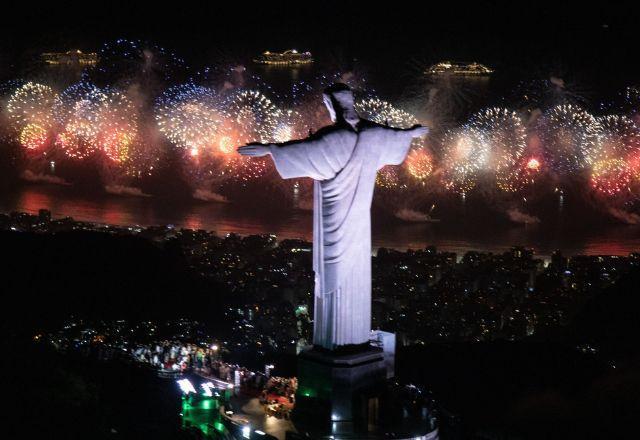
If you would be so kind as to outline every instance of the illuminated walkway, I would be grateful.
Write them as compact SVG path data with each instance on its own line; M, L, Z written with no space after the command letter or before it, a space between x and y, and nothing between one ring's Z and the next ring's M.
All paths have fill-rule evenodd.
M295 431L295 428L289 420L281 419L271 416L266 415L263 407L260 403L258 398L251 398L239 396L235 396L230 398L231 405L235 410L234 414L229 416L235 421L239 423L248 422L253 429L262 431L275 437L279 440L284 440L287 431Z

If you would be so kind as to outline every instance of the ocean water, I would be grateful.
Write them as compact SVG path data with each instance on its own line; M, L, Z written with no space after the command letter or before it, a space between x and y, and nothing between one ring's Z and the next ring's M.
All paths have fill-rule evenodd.
M199 202L194 199L174 204L155 197L132 197L104 194L87 194L75 191L69 187L45 185L24 185L0 195L0 212L8 213L14 211L35 213L42 208L50 210L54 218L69 216L77 220L118 225L139 225L144 226L172 224L178 227L214 231L218 234L237 233L242 235L257 234L274 234L281 238L293 238L312 239L312 217L310 211L268 209L261 207L251 208L231 203ZM434 212L434 217L439 217L440 223L407 222L381 215L374 210L372 214L372 240L374 247L386 247L400 249L418 249L433 245L440 249L460 254L472 250L499 253L517 245L532 248L540 257L547 257L557 248L569 255L581 254L594 255L625 255L640 250L640 226L611 223L581 226L572 212L557 213L554 221L542 221L536 224L519 224L506 221L496 223L483 221L470 214L465 218L449 212Z

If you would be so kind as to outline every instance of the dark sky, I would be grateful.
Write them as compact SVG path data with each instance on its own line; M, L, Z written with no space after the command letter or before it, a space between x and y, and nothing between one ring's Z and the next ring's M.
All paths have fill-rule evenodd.
M501 2L477 1L468 3L453 1L387 2L387 7L380 6L380 2L319 2L260 2L259 7L248 1L212 1L200 2L180 1L144 3L131 0L127 2L50 2L42 7L32 2L16 2L11 6L3 6L4 23L0 27L0 53L5 68L28 53L46 50L64 50L73 47L94 51L103 42L117 38L142 39L173 49L194 64L206 65L221 57L247 56L266 49L278 50L293 47L336 58L362 58L375 69L377 65L404 67L411 62L430 62L442 59L478 60L499 68L525 72L548 69L565 70L603 78L614 75L630 81L639 76L632 61L638 55L640 8L630 3L599 2L595 7L588 2L541 2L523 1Z

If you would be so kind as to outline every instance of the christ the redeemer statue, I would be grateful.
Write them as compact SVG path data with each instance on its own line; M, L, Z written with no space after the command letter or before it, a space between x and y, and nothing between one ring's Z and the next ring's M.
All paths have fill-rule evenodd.
M335 84L325 90L323 98L334 124L323 128L306 139L278 144L251 144L238 148L240 155L257 157L271 155L279 174L285 179L307 177L314 178L313 252L313 268L315 275L314 345L332 350L339 346L368 343L371 329L371 241L370 210L377 171L385 165L397 165L403 162L409 150L412 139L428 134L428 128L417 125L408 129L399 129L381 125L359 118L355 110L353 93L345 84Z

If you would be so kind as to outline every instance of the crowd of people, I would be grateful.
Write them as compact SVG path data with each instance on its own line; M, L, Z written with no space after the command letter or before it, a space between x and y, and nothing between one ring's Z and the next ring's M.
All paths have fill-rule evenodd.
M289 378L273 376L269 378L261 394L260 401L265 406L265 412L269 415L281 418L289 418L295 402L295 396L298 386L297 378Z
M158 369L161 373L172 372L181 373L192 371L205 377L211 377L250 389L260 389L267 381L264 374L254 372L244 367L234 364L227 363L220 359L218 346L203 347L195 344L176 341L164 341L149 345L140 345L132 352L134 360L148 364Z
M193 344L185 344L178 342L163 341L155 344L138 346L132 353L135 361L147 363L161 370L170 370L183 372L192 367L199 368L203 368L206 363L210 363L213 355L215 357L215 350L208 349L204 349Z
M240 387L240 389L251 394L260 392L260 401L267 415L288 419L295 403L295 394L298 386L297 379L273 376L268 378L264 373L252 371L242 366L227 363L219 358L219 349L215 345L206 348L193 344L176 341L165 341L149 345L140 345L131 352L135 361L151 365L162 374L178 374L191 371L204 377L218 379Z

